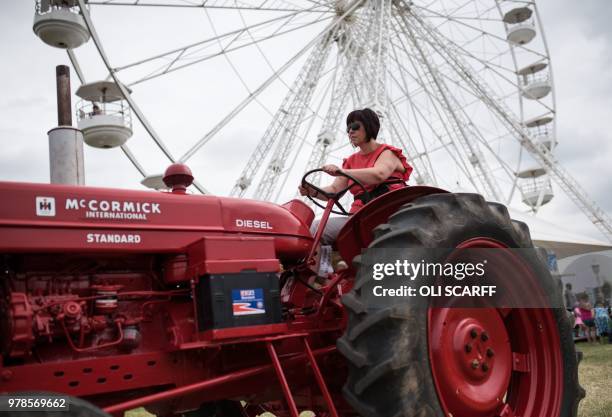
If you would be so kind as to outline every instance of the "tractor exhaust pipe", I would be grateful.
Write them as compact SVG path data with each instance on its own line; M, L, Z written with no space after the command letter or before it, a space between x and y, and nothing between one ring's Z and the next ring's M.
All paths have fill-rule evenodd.
M54 184L85 185L84 168L83 145L83 137L82 132L72 126L72 112L70 86L70 71L68 66L60 65L56 67L57 102L58 120L58 127L51 129L48 133L49 142L50 182Z

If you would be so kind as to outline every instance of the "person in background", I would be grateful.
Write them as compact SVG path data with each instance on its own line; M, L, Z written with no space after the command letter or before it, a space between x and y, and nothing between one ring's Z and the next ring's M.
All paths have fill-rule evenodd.
M584 331L586 327L585 326L582 320L580 310L577 306L573 309L574 323L574 337L577 338L580 336L580 330Z
M606 335L609 338L610 327L608 309L604 305L602 301L596 303L594 311L594 316L595 324L600 343L604 344Z
M572 284L570 283L566 283L565 286L564 299L565 297L565 306L568 311L573 311L576 306L577 302L576 296L575 295L572 290Z
M588 342L592 343L596 343L596 337L595 322L593 314L593 309L587 294L582 294L578 301L578 308L581 319L583 323L582 328L586 335Z

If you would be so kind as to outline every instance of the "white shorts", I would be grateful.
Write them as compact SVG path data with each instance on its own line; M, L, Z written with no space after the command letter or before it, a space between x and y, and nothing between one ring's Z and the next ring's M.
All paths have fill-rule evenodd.
M321 244L326 245L332 245L335 241L340 231L349 219L349 216L343 216L341 217L330 217L327 222L321 238ZM313 221L310 230L311 234L314 236L318 228L320 222L320 218Z

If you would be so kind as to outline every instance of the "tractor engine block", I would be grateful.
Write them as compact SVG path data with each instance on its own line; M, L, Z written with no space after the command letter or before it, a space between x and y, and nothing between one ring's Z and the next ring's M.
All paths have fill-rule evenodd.
M62 345L66 354L98 354L111 350L126 353L138 348L142 343L141 326L145 323L150 323L159 312L159 307L170 302L171 298L189 294L189 289L178 289L168 290L157 278L158 274L150 270L145 272L119 271L110 269L88 273L76 270L71 273L48 273L44 271L16 271L6 268L0 288L0 330L1 334L0 351L5 358L27 360L35 351L49 349L57 352L57 345Z

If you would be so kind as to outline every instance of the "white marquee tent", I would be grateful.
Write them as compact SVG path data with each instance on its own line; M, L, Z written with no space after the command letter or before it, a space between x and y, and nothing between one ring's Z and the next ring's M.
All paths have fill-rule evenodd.
M556 254L558 259L586 253L602 251L612 249L612 243L607 242L566 230L562 227L542 219L509 207L509 211L512 218L526 223L530 228L532 239L535 245L551 250Z

